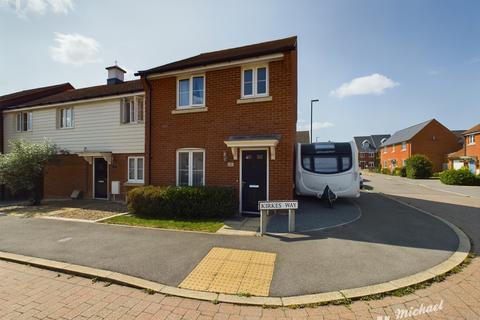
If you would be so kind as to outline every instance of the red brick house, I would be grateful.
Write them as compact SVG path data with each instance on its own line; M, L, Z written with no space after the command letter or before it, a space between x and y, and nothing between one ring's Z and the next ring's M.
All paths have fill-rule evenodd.
M378 134L380 135L360 136L353 137L355 142L358 150L358 162L361 169L376 168L380 166L380 160L379 156L378 156L381 144L385 142L390 136L389 134Z
M447 166L447 154L451 153L461 148L458 138L455 134L435 119L427 121L396 132L387 140L382 144L380 154L382 167L391 169L392 170L396 167L401 167L405 165L405 161L411 156L417 154L421 154L427 156L434 164L434 172L443 171Z
M292 199L294 179L294 145L296 137L297 97L297 37L284 39L207 53L139 72L145 89L146 99L145 179L147 184L160 185L185 185L196 186L207 185L234 186L239 192L239 210L243 212L257 212L257 200L274 199Z
M469 168L471 172L476 174L480 174L480 166L479 162L480 156L480 124L477 125L463 132L462 136L464 140L464 147L456 152L449 154L450 166L451 168L458 169L465 167Z

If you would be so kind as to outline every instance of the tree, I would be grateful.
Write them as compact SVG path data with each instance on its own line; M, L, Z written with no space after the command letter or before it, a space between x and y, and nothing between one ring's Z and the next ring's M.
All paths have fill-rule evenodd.
M26 192L31 198L33 205L39 205L43 196L43 180L44 168L49 161L53 160L58 151L55 145L51 144L47 141L39 144L30 143L22 140L10 141L10 152L0 156L0 183L4 184L13 194L17 194L21 192Z
M414 155L406 160L406 177L413 179L423 179L431 177L433 169L433 164L426 156L422 155Z

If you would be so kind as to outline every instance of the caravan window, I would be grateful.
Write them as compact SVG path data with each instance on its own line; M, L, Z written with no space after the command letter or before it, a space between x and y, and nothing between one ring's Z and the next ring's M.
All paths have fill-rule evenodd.
M335 157L330 157L314 156L314 171L318 173L333 173L338 171L338 165L337 158Z

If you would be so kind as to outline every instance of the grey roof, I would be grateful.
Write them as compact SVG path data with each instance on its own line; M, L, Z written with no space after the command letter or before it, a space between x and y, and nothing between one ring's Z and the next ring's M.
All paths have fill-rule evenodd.
M382 144L382 146L386 146L403 142L408 141L411 139L424 128L433 121L435 120L433 119L426 121L412 126L398 131L393 134L389 139Z
M379 134L375 135L365 136L360 136L354 137L354 140L357 146L357 149L361 152L377 152L380 147L382 139L387 139L391 136L388 134ZM368 142L368 144L364 144L364 140Z

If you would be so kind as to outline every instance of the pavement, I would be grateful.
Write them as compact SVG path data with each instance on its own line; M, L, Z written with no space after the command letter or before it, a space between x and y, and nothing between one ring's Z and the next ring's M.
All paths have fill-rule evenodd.
M0 261L0 319L27 319L66 320L134 319L138 320L153 319L160 320L164 319L205 320L287 320L310 319L315 320L354 319L363 320L367 319L386 320L385 315L395 320L397 314L403 310L409 311L441 304L442 310L414 318L416 319L467 319L476 320L480 319L480 259L476 259L463 271L449 277L444 281L402 297L386 297L380 300L355 301L349 305L333 305L293 309L289 308L265 308L254 306L243 306L226 303L216 303L156 294L150 295L140 290L91 280L19 264Z
M361 218L343 226L319 231L288 236L248 237L146 229L107 225L5 216L0 216L0 251L8 252L65 262L113 271L177 287L213 247L219 247L277 253L277 257L269 296L290 296L334 291L371 285L390 281L420 272L437 265L449 258L458 247L458 239L455 233L443 222L377 194L365 193L356 202L362 213Z
M388 297L378 300L356 301L349 305L332 305L301 309L248 307L222 303L218 304L168 296L160 294L150 295L135 289L96 282L84 278L71 276L14 263L0 262L0 319L18 318L32 319L233 319L380 319L376 317L388 315L394 320L397 313L404 309L412 311L418 308L425 310L429 306L441 304L442 310L415 318L422 319L480 319L480 258L475 258L464 270L428 287L402 297ZM463 229L472 239L474 247L478 248L479 214L480 202L470 201L471 197L461 196L434 190L430 193L420 186L403 187L404 181L394 181L386 176L376 175L366 177L373 192L388 192L390 197L420 206L434 214L443 217ZM381 196L366 193L362 197L368 204L362 203L363 217L354 223L359 223L368 215L367 204L382 207ZM425 231L421 223L402 230L409 236ZM379 220L381 228L390 217L390 212L398 210L392 207L384 206L385 218ZM412 212L405 207L403 214L407 221ZM5 228L1 227L0 234L0 246L4 245L3 233ZM396 246L383 240L384 243L372 242L377 245ZM9 217L0 217L0 227L4 224ZM278 242L296 243L298 241L282 239ZM397 241L397 246L409 248L407 244ZM376 230L371 230L374 234L368 236L378 238ZM358 241L368 243L368 238ZM402 268L409 267L401 261ZM384 272L378 269L371 272ZM439 248L430 248L432 252ZM71 223L64 226L78 225ZM52 233L59 230L55 227ZM26 236L20 232L20 237ZM346 229L349 225L340 228ZM49 229L48 224L44 228Z

